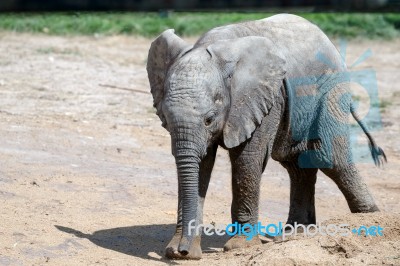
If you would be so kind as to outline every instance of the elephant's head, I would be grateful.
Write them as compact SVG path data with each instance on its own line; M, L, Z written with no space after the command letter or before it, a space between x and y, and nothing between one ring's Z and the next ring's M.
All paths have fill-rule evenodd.
M152 43L149 53L147 69L155 107L164 127L170 132L172 143L172 152L175 157L177 166L180 192L182 200L182 213L183 235L178 250L183 254L187 253L193 240L194 232L189 235L188 224L193 219L199 222L198 205L198 191L199 165L210 147L219 143L227 148L236 147L251 137L253 132L274 104L274 99L281 86L285 71L285 61L274 48L273 42L265 38L252 36L228 40L217 41L209 45L198 45L193 47L175 35L173 30L166 30Z

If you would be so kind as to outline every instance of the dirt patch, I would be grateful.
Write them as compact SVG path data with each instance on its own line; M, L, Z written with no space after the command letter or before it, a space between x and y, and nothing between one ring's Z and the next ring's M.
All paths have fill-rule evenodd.
M79 265L97 264L104 265L183 264L189 262L171 262L163 258L164 248L172 235L176 218L177 186L174 160L170 151L170 139L154 112L144 63L151 40L131 37L59 37L6 33L0 33L0 201L2 205L0 231L0 264L8 265L29 264ZM371 161L358 165L383 214L351 215L342 195L332 181L319 172L316 190L317 221L345 222L352 226L380 224L384 229L384 237L364 237L360 236L296 238L281 242L268 240L261 246L225 253L221 251L227 237L206 237L203 242L204 260L188 264L273 264L277 265L340 264L400 264L399 224L400 188L398 176L400 172L399 120L400 88L397 81L400 64L399 39L391 42L351 41L347 48L349 66L369 47L374 55L356 68L372 68L376 71L380 98L388 102L382 106L382 130L374 132L374 136L388 156L389 162L383 169L374 167ZM267 222L286 221L289 201L289 181L286 171L271 159L263 176L260 205L260 221ZM230 170L226 152L220 149L206 201L204 223L228 224L230 220ZM136 90L132 91L104 86L104 84Z
M301 234L284 241L272 242L245 250L234 251L226 254L218 260L218 254L215 254L214 258L206 258L210 263L214 263L210 260L216 259L223 264L258 265L366 265L384 264L395 265L399 264L400 235L399 232L400 224L398 221L400 214L379 213L381 214L353 214L343 215L325 222L322 224L348 224L350 228L357 227L361 224L376 225L378 224L384 228L384 236L377 237L353 234L346 236L323 236L317 235L313 237L305 237Z

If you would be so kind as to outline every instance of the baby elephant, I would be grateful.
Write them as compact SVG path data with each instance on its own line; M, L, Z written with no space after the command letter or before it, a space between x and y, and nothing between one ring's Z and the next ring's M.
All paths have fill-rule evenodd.
M202 222L203 206L218 146L228 150L232 166L232 198L231 213L232 222L256 224L258 219L260 180L269 158L279 161L288 171L290 178L290 207L287 223L316 224L314 200L315 186L318 168L333 180L344 195L352 212L373 212L379 209L355 166L351 155L348 118L351 113L368 137L373 159L377 165L387 159L356 114L349 89L350 81L349 73L340 55L333 44L317 26L298 16L283 14L259 20L218 27L207 32L192 46L175 35L173 30L166 30L153 42L149 51L147 69L155 107L163 125L171 135L172 154L175 158L179 183L177 224L175 234L166 249L166 257L177 259L200 259L202 254L200 243L202 238L194 228ZM261 239L254 237L252 241L246 241L244 236L235 235L224 245L226 250L259 244Z

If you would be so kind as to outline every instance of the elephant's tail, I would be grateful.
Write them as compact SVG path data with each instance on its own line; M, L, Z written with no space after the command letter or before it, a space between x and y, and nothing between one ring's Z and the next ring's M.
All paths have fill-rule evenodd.
M357 122L360 126L366 135L369 141L369 145L372 157L374 161L375 165L379 166L385 164L383 163L387 162L387 158L383 150L378 146L368 130L365 124L360 119L358 114L355 109L354 104L355 103L351 103L351 107L350 110L352 115Z

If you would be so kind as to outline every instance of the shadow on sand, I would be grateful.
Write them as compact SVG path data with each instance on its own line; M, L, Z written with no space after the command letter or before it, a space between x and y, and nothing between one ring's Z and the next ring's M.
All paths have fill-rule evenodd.
M89 240L93 243L101 247L144 259L148 259L157 261L172 262L164 257L164 250L174 232L175 228L175 224L157 224L155 225L142 225L127 227L122 227L100 230L90 234L86 234L74 229L58 225L54 225L57 229L63 232L74 235L80 238L85 238ZM218 252L223 246L229 238L227 235L221 236L216 235L210 236L202 235L202 245L203 253L207 253Z

